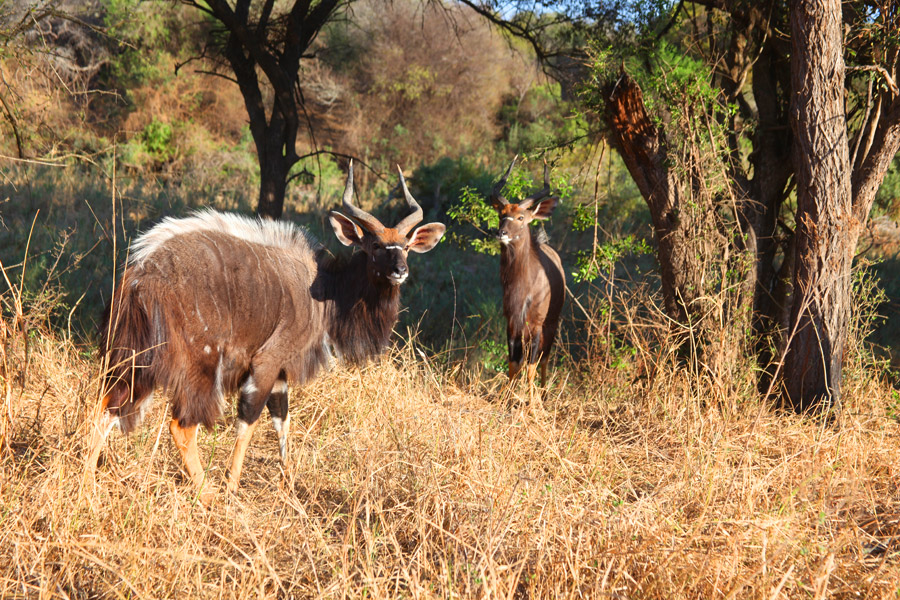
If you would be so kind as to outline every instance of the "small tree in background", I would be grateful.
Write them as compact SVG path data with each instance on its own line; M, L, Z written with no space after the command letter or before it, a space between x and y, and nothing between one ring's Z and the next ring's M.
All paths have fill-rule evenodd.
M272 0L255 3L251 0L239 0L232 5L224 0L197 1L183 0L189 5L211 18L215 24L210 31L206 55L212 58L223 57L240 89L248 115L250 129L255 145L260 168L260 185L257 212L260 216L276 219L281 217L290 170L299 160L296 148L298 134L303 126L304 100L300 79L300 62L324 26L343 12L352 0L321 0L315 3L308 0L294 0L288 9Z

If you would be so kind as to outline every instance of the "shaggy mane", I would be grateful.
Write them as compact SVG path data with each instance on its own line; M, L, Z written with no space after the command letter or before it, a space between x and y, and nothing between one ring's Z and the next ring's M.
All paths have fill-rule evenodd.
M177 236L202 231L212 231L229 235L251 243L280 248L296 248L301 245L314 253L321 245L303 228L285 221L273 221L247 217L232 213L221 213L208 208L196 212L185 218L167 217L154 227L137 238L131 246L130 264L139 265L147 259L168 241Z

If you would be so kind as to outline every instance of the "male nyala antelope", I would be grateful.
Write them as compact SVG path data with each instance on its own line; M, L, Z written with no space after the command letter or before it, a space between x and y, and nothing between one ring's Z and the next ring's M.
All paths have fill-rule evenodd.
M137 426L157 387L171 392L171 432L189 477L199 489L205 477L197 449L197 425L212 427L222 413L226 393L239 389L235 446L230 461L226 488L236 491L247 446L264 407L268 407L279 440L281 458L284 462L289 424L288 383L305 383L330 362L332 349L339 359L359 364L385 350L399 311L399 286L408 278L407 252L425 253L435 246L445 232L444 224L432 223L413 229L424 215L400 174L401 187L412 212L392 228L353 205L353 168L351 163L343 196L343 212L332 211L328 218L339 241L362 249L346 260L334 259L302 229L289 223L256 220L207 210L183 219L166 219L134 241L130 260L108 309L103 330L102 353L106 361L104 392L86 460L86 475L92 477L105 439L115 425L126 434Z
M546 243L546 239L528 226L535 219L545 220L549 218L560 200L550 196L548 168L544 163L544 187L518 204L510 203L501 193L516 161L515 157L506 172L492 189L491 202L500 217L498 236L501 243L500 277L503 290L503 309L507 322L508 361L509 389L525 363L529 392L532 391L536 368L540 364L542 388L546 383L546 370L550 351L556 337L565 294L565 277L559 255Z

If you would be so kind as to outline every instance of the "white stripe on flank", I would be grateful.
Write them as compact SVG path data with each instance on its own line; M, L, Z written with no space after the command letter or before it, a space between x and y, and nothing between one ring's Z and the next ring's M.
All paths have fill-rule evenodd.
M217 400L221 412L224 413L225 407L225 396L223 386L223 358L221 354L216 368L215 377L215 391L217 396Z

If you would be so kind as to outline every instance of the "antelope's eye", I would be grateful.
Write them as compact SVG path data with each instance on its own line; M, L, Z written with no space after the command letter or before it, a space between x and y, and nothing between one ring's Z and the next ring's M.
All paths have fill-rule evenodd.
M518 218L519 221L523 221L524 220L524 216L521 216L521 214Z

